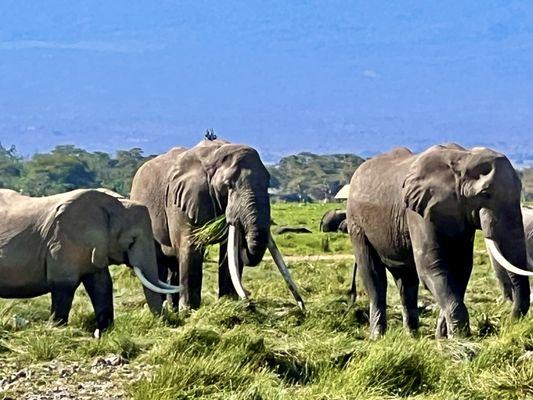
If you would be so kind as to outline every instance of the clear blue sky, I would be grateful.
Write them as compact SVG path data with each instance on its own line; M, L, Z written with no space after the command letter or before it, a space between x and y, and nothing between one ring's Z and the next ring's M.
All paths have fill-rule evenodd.
M269 161L293 151L376 153L396 145L405 145L418 150L437 142L456 141L468 145L488 145L513 154L533 153L533 2L527 1L390 1L120 1L50 1L1 0L0 5L0 141L6 146L14 143L22 154L48 150L56 144L71 143L93 150L111 151L122 148L141 147L150 153L162 152L175 145L191 145L200 139L205 128L213 127L220 136L256 146Z

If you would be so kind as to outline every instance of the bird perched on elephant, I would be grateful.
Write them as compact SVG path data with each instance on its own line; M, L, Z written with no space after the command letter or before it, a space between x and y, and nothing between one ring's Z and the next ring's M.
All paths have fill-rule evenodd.
M150 309L157 314L161 312L162 306L161 293L176 293L180 289L159 281L154 242L148 210L143 205L125 199L121 201L115 197L98 190L82 189L46 197L28 197L8 189L0 189L0 214L3 223L0 227L0 298L29 298L51 293L53 319L60 324L67 323L75 291L82 282L91 300L96 316L97 328L102 331L109 327L114 318L111 276L108 269L109 264L126 264L132 267L144 286L145 295Z
M346 210L334 209L336 210L330 210L324 213L322 217L320 222L319 229L322 232L335 232L339 230L341 224L346 218Z
M514 302L512 313L514 317L524 316L529 308L530 288L526 269L526 253L520 204L521 182L509 160L502 154L486 148L467 149L455 144L434 146L419 154L414 154L406 148L399 148L364 162L351 179L347 213L350 236L356 255L356 263L360 271L370 302L370 322L371 336L378 336L386 330L386 268L390 271L400 292L402 302L404 326L410 330L416 330L419 325L417 302L419 278L432 293L441 309L435 336L442 337L469 333L469 317L464 298L473 263L473 246L475 229L481 229L493 254L506 261L504 266L511 282Z
M533 270L533 208L526 206L522 206L522 213L526 246L527 257L529 270ZM489 257L497 278L505 300L513 301L513 287L512 282L506 270L497 260L495 256L489 250ZM506 261L500 260L504 263Z
M146 205L150 213L155 239L158 244L160 273L161 279L166 279L167 271L171 271L170 280L173 284L180 283L183 288L178 297L173 297L173 304L181 309L198 308L201 302L202 268L205 245L197 243L192 239L195 231L223 215L227 223L227 233L213 242L220 242L219 271L219 296L238 296L245 299L248 295L242 286L241 277L243 265L256 266L262 259L268 247L299 304L303 308L303 302L270 233L270 207L268 191L270 176L257 151L249 146L214 139L202 141L191 149L177 147L145 163L135 174L132 185L131 198Z

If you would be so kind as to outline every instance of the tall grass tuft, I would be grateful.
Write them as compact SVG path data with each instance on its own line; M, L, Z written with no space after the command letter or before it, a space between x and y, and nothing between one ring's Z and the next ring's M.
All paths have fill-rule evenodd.
M227 234L228 230L228 225L226 220L226 216L224 214L206 223L202 226L194 230L190 239L192 244L199 248L202 247L217 243L223 240Z

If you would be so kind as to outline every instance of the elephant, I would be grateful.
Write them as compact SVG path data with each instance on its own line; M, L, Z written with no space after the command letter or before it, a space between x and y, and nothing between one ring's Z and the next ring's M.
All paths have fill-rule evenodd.
M299 234L312 233L309 229L303 226L281 226L277 228L276 228L275 232L276 234L297 233Z
M148 306L153 313L158 314L162 311L162 294L175 293L180 289L159 281L156 256L148 210L141 204L124 199L119 199L105 192L93 189L81 189L45 197L29 197L8 189L0 189L0 211L3 223L0 228L0 298L29 298L51 293L51 309L53 320L59 324L67 324L75 291L82 282L94 308L97 328L96 335L104 331L112 324L114 317L111 277L108 268L110 263L130 265L143 285Z
M131 198L145 205L150 213L155 240L158 248L158 262L161 280L166 280L169 270L171 284L179 283L183 290L172 298L173 306L183 310L199 308L201 302L202 266L205 246L196 244L191 238L194 232L217 217L226 216L227 232L220 241L219 271L219 297L225 296L247 298L249 293L241 286L242 265L257 266L268 248L300 307L304 309L304 303L274 241L270 232L270 205L268 191L270 176L257 151L249 146L230 143L224 140L211 140L207 139L190 148L176 147L142 165L136 173L132 183Z
M319 230L323 232L335 232L339 230L340 225L346 218L346 210L334 209L336 210L330 210L325 213L324 214L321 219L319 227Z
M522 212L524 231L526 242L526 248L528 264L530 270L533 270L533 208L526 206L522 206ZM504 301L505 300L513 301L512 283L504 267L500 265L493 255L489 251L489 257L499 283L502 293Z
M404 327L413 333L420 327L417 304L419 278L430 291L441 309L436 331L436 338L469 334L469 315L463 300L473 265L473 247L475 230L482 230L491 253L506 261L503 265L512 284L513 300L512 316L518 318L526 314L529 308L530 288L527 276L533 274L526 270L526 252L520 204L521 182L509 160L502 154L490 149L478 147L467 149L455 144L436 145L417 155L406 148L398 148L364 162L357 170L351 179L347 213L348 227L356 258L370 303L370 336L376 338L386 331L386 269L390 271L400 292ZM355 266L352 278L352 296L355 283Z

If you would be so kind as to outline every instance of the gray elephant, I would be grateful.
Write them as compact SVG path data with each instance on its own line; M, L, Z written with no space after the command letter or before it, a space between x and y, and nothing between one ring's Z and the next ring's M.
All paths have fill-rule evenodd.
M533 208L526 206L522 206L522 213L527 255L529 270L533 270ZM512 290L513 286L505 268L498 262L493 254L489 252L489 257L497 278L505 300L513 301L513 292ZM503 264L506 261L501 260Z
M161 293L174 293L180 289L158 281L158 274L153 236L148 211L143 205L127 200L120 201L115 197L97 190L78 190L51 196L34 198L25 196L8 189L0 189L0 211L3 223L0 228L0 298L29 298L51 293L52 302L51 309L55 321L62 324L67 323L75 291L82 282L91 300L96 316L97 327L101 333L112 323L114 318L111 277L108 268L110 263L131 265L143 284L147 302L152 312L160 314L162 306Z
M346 220L346 210L334 209L336 210L330 210L325 213L322 217L320 222L319 229L322 232L334 232L338 231L342 221Z
M390 271L400 292L403 309L404 326L413 332L419 325L417 302L419 278L432 293L441 309L436 333L437 337L469 333L469 315L463 300L473 265L473 246L475 229L481 229L492 252L507 261L505 268L513 266L508 274L512 287L514 304L512 315L518 317L525 315L529 308L530 288L526 270L526 253L520 203L521 183L515 170L504 155L486 148L465 149L455 144L433 146L420 154L414 154L406 148L399 148L366 161L354 174L351 180L347 214L350 235L355 251L357 264L370 300L370 327L373 338L386 330L386 268Z
M270 207L268 191L269 175L256 150L248 146L228 143L222 140L204 140L191 149L177 147L145 163L137 172L132 183L131 198L146 205L150 213L153 229L159 252L158 259L161 279L166 280L167 271L171 271L170 281L174 284L180 283L183 288L178 298L174 295L173 304L181 309L198 308L201 302L202 270L204 247L191 240L193 232L218 216L225 215L229 232L220 241L219 273L219 296L238 296L245 299L248 295L241 284L242 265L255 266L261 261L268 247L299 305L303 308L303 302L270 233Z

